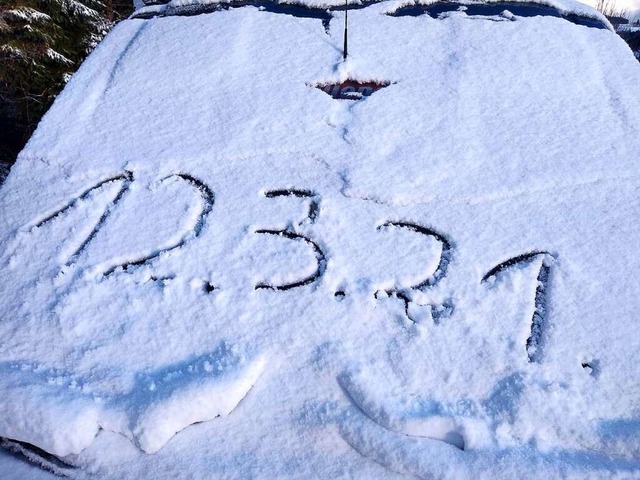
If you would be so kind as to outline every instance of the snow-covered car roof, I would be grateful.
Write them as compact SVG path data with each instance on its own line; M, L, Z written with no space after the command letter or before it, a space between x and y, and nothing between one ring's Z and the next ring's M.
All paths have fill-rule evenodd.
M166 6L142 7L135 18L120 23L87 59L42 121L0 191L0 444L59 474L77 478L405 478L479 478L636 477L640 475L639 308L635 279L640 271L639 187L640 117L640 68L627 46L592 9L567 1L546 4L563 15L461 10L393 14L416 5L385 1L349 10L349 55L343 60L344 11L334 7L326 16L296 15L263 5L214 9L208 14L167 14ZM16 461L3 453L0 472Z

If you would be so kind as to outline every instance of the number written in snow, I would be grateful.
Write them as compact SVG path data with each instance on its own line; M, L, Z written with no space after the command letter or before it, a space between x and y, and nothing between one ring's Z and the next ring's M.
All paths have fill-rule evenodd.
M326 257L320 246L315 241L308 237L295 231L294 224L290 222L289 226L285 229L278 230L270 229L259 229L254 233L279 236L284 239L297 242L305 242L313 251L316 258L317 267L314 273L303 278L284 284L274 284L268 281L262 281L255 286L255 289L289 290L295 288L311 284L319 280L323 275L326 269ZM320 207L317 194L311 191L294 189L279 189L277 190L271 190L264 193L266 198L273 198L290 196L309 199L309 210L306 218L297 224L300 225L307 220L311 223L315 222L320 212Z
M265 279L256 284L254 289L288 290L309 285L318 282L323 276L327 267L327 257L319 243L308 235L302 233L297 229L304 224L313 225L320 214L320 195L314 191L302 189L274 189L263 192L264 198L293 197L308 200L308 211L305 218L289 222L285 229L266 228L255 230L255 234L267 235L279 237L288 242L305 243L316 258L317 267L312 274L286 283L275 283ZM163 178L161 183L171 179L176 179L184 183L186 187L197 190L202 200L202 206L194 226L180 236L179 240L134 259L114 264L103 271L105 276L123 272L130 272L136 267L151 263L164 253L185 247L201 235L214 204L215 196L214 191L201 180L191 175L183 173L177 173ZM68 266L76 263L100 230L105 226L107 220L119 206L135 180L133 173L128 171L103 180L91 186L62 206L31 224L32 228L39 228L51 223L88 198L103 186L120 182L120 188L112 200L107 203L101 216L77 249L71 254L65 263ZM403 229L435 239L441 246L439 262L434 272L427 274L421 281L405 286L401 285L384 291L387 295L396 296L408 302L407 293L418 290L425 290L438 284L446 275L453 252L453 244L446 236L428 227L404 221L386 221L377 227L378 232L384 232L394 229ZM495 269L502 268L502 264L490 271L483 279L483 283L490 277L495 276Z

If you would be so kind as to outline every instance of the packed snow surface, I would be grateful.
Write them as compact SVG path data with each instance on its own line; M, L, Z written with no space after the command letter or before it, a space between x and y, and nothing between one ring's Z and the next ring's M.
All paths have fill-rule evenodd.
M350 12L349 58L342 62L343 12L333 12L327 31L321 20L245 6L190 17L174 16L120 22L72 79L45 117L0 190L0 445L71 478L431 478L638 478L640 474L640 298L637 291L640 239L640 67L622 40L608 30L579 26L557 17L469 16L460 10L439 18L386 16L393 5L385 2ZM337 100L316 87L348 80L389 83L363 100ZM25 470L3 453L0 478L19 478Z

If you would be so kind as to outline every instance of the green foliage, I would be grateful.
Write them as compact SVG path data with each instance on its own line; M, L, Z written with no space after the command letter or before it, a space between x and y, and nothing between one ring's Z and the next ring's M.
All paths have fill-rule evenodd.
M98 0L0 0L0 162L10 163L35 128L38 122L72 74L92 49L96 46L112 25L105 17L105 5Z

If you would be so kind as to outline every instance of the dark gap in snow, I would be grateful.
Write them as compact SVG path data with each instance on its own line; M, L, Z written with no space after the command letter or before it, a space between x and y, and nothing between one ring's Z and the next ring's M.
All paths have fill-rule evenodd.
M581 363L582 368L590 375L596 377L598 377L600 373L600 361L596 359L591 360L587 361Z
M533 251L528 253L527 253L513 257L497 265L488 271L482 278L481 283L485 282L492 278L497 276L505 270L520 263L527 264L533 261L537 257L541 255L550 255L550 253L546 251Z
M502 15L505 10L517 17L527 17L548 16L563 19L575 24L600 29L607 29L606 25L599 19L571 13L563 13L550 5L516 2L466 4L454 2L439 2L428 5L410 5L402 7L387 15L396 17L428 15L433 18L439 18L444 13L460 11L469 16L493 17Z
M386 291L385 293L390 297L394 297L399 299L404 303L405 317L413 323L417 323L411 316L409 312L409 307L411 300L407 295L402 292L398 291ZM376 292L375 297L377 300L378 296L378 292Z
M121 269L126 272L133 267L138 267L148 263L164 253L180 248L200 235L204 227L208 215L212 210L215 200L215 195L212 189L200 180L188 174L179 173L168 176L164 180L174 177L178 177L197 189L201 195L204 201L204 205L199 215L195 227L183 236L181 240L174 245L154 252L142 258L122 264L114 266L105 271L104 276L108 276Z
M56 456L36 446L26 442L0 437L0 447L18 456L33 465L61 477L69 477L72 471L77 468L72 465L65 462Z
M211 293L219 288L213 285L213 284L209 282L205 282L204 287L205 292L207 293Z
M319 215L320 211L320 207L318 202L315 200L311 200L309 207L309 212L308 216L311 222L311 223L315 223L316 220Z
M201 13L208 13L213 11L226 10L243 7L255 7L262 11L270 13L289 15L298 18L316 19L321 20L326 33L328 33L332 15L328 9L311 8L300 5L288 4L281 4L265 1L241 1L231 4L204 6L207 11L205 12L195 6L171 7L168 11L168 15L197 15Z
M215 201L215 195L212 189L205 184L205 183L191 175L187 174L176 174L174 175L186 181L199 190L205 202L205 205L193 230L194 236L198 237L203 228L207 216L212 209Z
M548 5L519 2L484 3L468 5L456 2L439 2L429 5L407 5L385 15L396 17L428 15L434 18L439 18L442 14L461 10L469 16L484 17L491 17L502 16L505 10L513 15L504 17L514 21L515 17L525 17L548 16L563 19L575 24L592 28L607 29L608 27L599 19L574 13L564 13L552 6ZM134 12L131 18L147 19L159 16L190 16L251 6L265 12L288 15L299 18L307 18L321 20L326 33L329 34L329 25L333 17L332 12L343 11L347 8L344 4L324 8L292 3L280 3L264 0L253 1L249 0L240 0L229 3L198 4L175 6L167 6L163 11L148 11ZM348 10L357 10L365 8L372 4L380 3L380 0L373 0L348 5ZM169 2L151 0L144 3L148 5L159 5Z
M406 288L421 290L436 285L440 280L446 276L447 270L452 257L453 246L451 242L443 235L430 228L408 222L398 221L388 221L376 228L379 230L388 227L404 228L426 236L432 237L442 244L442 249L439 263L434 273L418 283L412 286Z
M345 291L339 290L334 293L334 297L339 301L341 301L345 298L346 294Z
M527 340L526 345L529 362L539 363L542 356L542 349L541 351L544 330L547 322L547 300L548 286L551 267L543 262L540 268L537 279L538 283L536 290L535 301L535 307L532 319L530 336Z
M344 193L342 194L347 198L352 198L361 200L366 202L370 202L375 204L378 205L386 205L386 202L377 198L373 197L365 196L351 196ZM351 187L347 184L347 188Z
M363 81L352 79L348 79L339 83L335 83L327 82L316 84L315 87L326 93L335 99L360 100L370 96L377 91L390 85L392 83L388 81L381 82L371 81Z
M127 184L133 181L133 175L131 171L127 171L122 174L106 179L94 185L86 190L69 202L63 207L48 215L44 219L38 220L33 227L38 228L46 224L68 210L76 206L79 202L88 198L92 192L109 183L118 181L122 181Z
M453 303L451 299L446 299L443 303L438 305L434 304L431 305L431 314L434 322L437 326L444 320L452 316L454 311L454 307Z
M541 354L542 339L545 326L547 322L547 302L548 286L551 267L547 262L547 257L553 257L548 251L533 251L509 259L499 264L488 271L482 278L481 283L487 282L491 279L496 277L506 270L517 265L523 266L529 264L539 256L545 256L538 273L534 307L534 311L531 322L531 332L526 342L526 349L529 362L538 363L541 359Z
M314 224L320 212L320 206L317 199L318 195L316 192L310 190L300 189L277 189L263 192L266 198L274 198L286 196L293 196L299 198L307 198L311 199L309 204L308 219Z
M168 6L167 9L161 12L142 12L133 14L131 18L137 18L146 19L158 16L191 16L229 10L244 7L253 7L257 8L261 11L272 13L289 15L298 18L305 18L321 20L326 33L329 33L329 25L332 18L332 14L328 8L314 8L301 5L278 3L266 1L235 1L231 3L198 4L177 6Z
M152 275L149 280L152 282L159 282L162 287L166 286L169 281L175 279L175 275L170 275L159 277L154 276Z
M438 439L453 446L458 448L459 450L464 451L465 449L465 441L463 436L459 432L453 431L449 431L442 436L442 438Z
M95 237L98 232L102 227L112 212L128 191L131 183L134 180L132 172L127 172L124 174L123 183L117 194L111 202L109 202L100 218L90 233L73 254L69 258L66 263L67 266L73 264L85 250L89 244Z
M418 283L408 287L402 287L376 291L374 297L378 300L380 292L384 292L387 296L400 299L404 303L405 317L413 323L417 323L410 313L410 305L412 301L409 290L424 290L435 285L446 276L448 268L452 258L453 246L451 242L443 235L433 229L412 223L401 221L388 221L376 227L379 230L389 227L404 228L423 235L435 238L441 245L441 251L439 263L434 273L430 275ZM444 319L452 315L454 306L451 301L446 301L441 305L421 305L419 306L431 308L431 315L434 322L437 326Z
M295 288L311 284L318 280L324 273L326 269L326 257L319 245L310 239L303 235L285 230L272 230L262 229L255 232L255 233L279 236L296 241L303 241L313 248L316 257L317 265L317 269L313 274L309 276L291 283L279 285L273 285L263 282L255 286L255 289L289 290Z
M299 189L277 189L263 192L266 198L272 198L282 196L293 196L301 198L307 198L316 196L315 192L309 190Z

